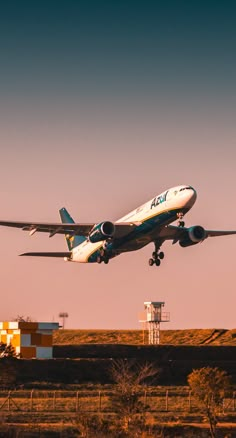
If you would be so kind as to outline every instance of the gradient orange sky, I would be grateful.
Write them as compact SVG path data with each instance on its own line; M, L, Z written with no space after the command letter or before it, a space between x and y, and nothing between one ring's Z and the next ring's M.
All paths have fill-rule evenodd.
M3 6L1 36L2 58L0 68L0 112L1 158L0 163L1 219L47 221L59 221L58 209L66 206L76 221L87 222L117 219L171 186L190 183L198 192L197 203L185 218L186 226L200 224L209 229L236 229L235 173L236 151L235 51L236 31L232 24L233 4L211 6L212 2L193 2L192 7L181 1L177 12L175 2L168 2L168 8L160 2L119 2L109 6L109 2L102 1L99 8L92 2L60 1L56 10L54 1L34 9L27 1L13 7ZM9 320L18 315L28 315L39 321L57 321L59 312L69 312L66 328L139 328L138 314L143 311L143 301L166 301L165 309L171 313L171 321L162 328L235 328L235 306L236 237L209 238L204 243L188 248L164 244L165 259L160 268L149 267L147 262L154 248L150 244L141 251L121 255L107 265L66 263L58 259L19 258L18 254L28 251L62 251L67 249L63 236L49 237L39 233L30 238L26 232L1 227L1 299L0 320Z

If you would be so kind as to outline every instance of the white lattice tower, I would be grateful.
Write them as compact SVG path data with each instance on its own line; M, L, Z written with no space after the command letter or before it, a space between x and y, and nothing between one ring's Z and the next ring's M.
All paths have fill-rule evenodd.
M163 312L162 309L163 308L165 304L164 302L150 301L148 302L144 302L145 312L145 322L148 328L148 334L149 334L148 338L149 344L158 345L160 342L160 323L163 322L169 322L170 320L170 316L169 312ZM144 321L143 319L142 322Z

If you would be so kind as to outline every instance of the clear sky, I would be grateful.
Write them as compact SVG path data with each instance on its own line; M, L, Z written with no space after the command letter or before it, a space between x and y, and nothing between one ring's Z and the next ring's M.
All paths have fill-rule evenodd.
M89 222L116 219L168 188L180 184L191 184L198 192L197 202L185 219L186 225L200 224L211 229L236 229L235 167L236 159L236 26L236 5L234 1L115 0L9 1L1 4L0 23L0 191L1 219L45 221L59 221L58 209L66 206L76 221ZM139 328L138 314L143 311L143 301L166 301L165 309L171 312L171 322L164 328L235 328L235 307L236 237L219 237L186 249L167 243L163 246L166 258L160 268L149 267L147 262L154 248L150 244L142 250L115 258L107 265L88 265L65 263L59 259L34 259L17 257L23 251L63 251L67 249L62 235L49 239L46 234L37 234L32 237L22 231L1 227L0 231L1 301L0 320L7 320L19 315L27 315L42 321L58 320L59 311L66 311L70 314L66 323L68 328Z

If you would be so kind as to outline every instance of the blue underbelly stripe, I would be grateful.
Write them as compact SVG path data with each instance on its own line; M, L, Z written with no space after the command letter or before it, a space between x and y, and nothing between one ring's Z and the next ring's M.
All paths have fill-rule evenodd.
M128 236L124 236L123 238L114 240L115 241L111 242L108 248L110 251L114 250L118 250L126 243L128 244L142 235L145 235L152 232L157 226L161 226L169 224L177 219L177 213L184 210L182 209L176 209L174 210L166 211L150 218L146 220L140 225L133 230ZM99 250L97 250L89 256L88 262L92 263L97 261L97 257L99 254Z

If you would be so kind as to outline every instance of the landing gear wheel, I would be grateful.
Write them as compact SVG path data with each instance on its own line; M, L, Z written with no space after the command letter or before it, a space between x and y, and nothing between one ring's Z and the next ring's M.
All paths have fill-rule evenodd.
M177 212L178 223L178 227L183 227L185 226L185 222L183 220L183 216L184 216L183 212L179 212L178 214Z
M106 250L109 244L109 242L105 241L103 243L103 249Z
M100 264L102 263L102 258L99 254L97 257L97 263Z
M154 262L153 258L150 258L149 261L149 266L153 266Z
M152 258L149 259L149 265L152 266L155 264L156 266L160 266L162 258L163 260L164 258L164 252L160 251L160 248L163 242L160 240L156 240L155 242L154 240L155 249L156 250L152 252Z
M97 256L97 263L102 264L100 263L104 262L104 264L108 264L109 262L109 254L108 256L107 251L102 248L101 248L98 255Z

